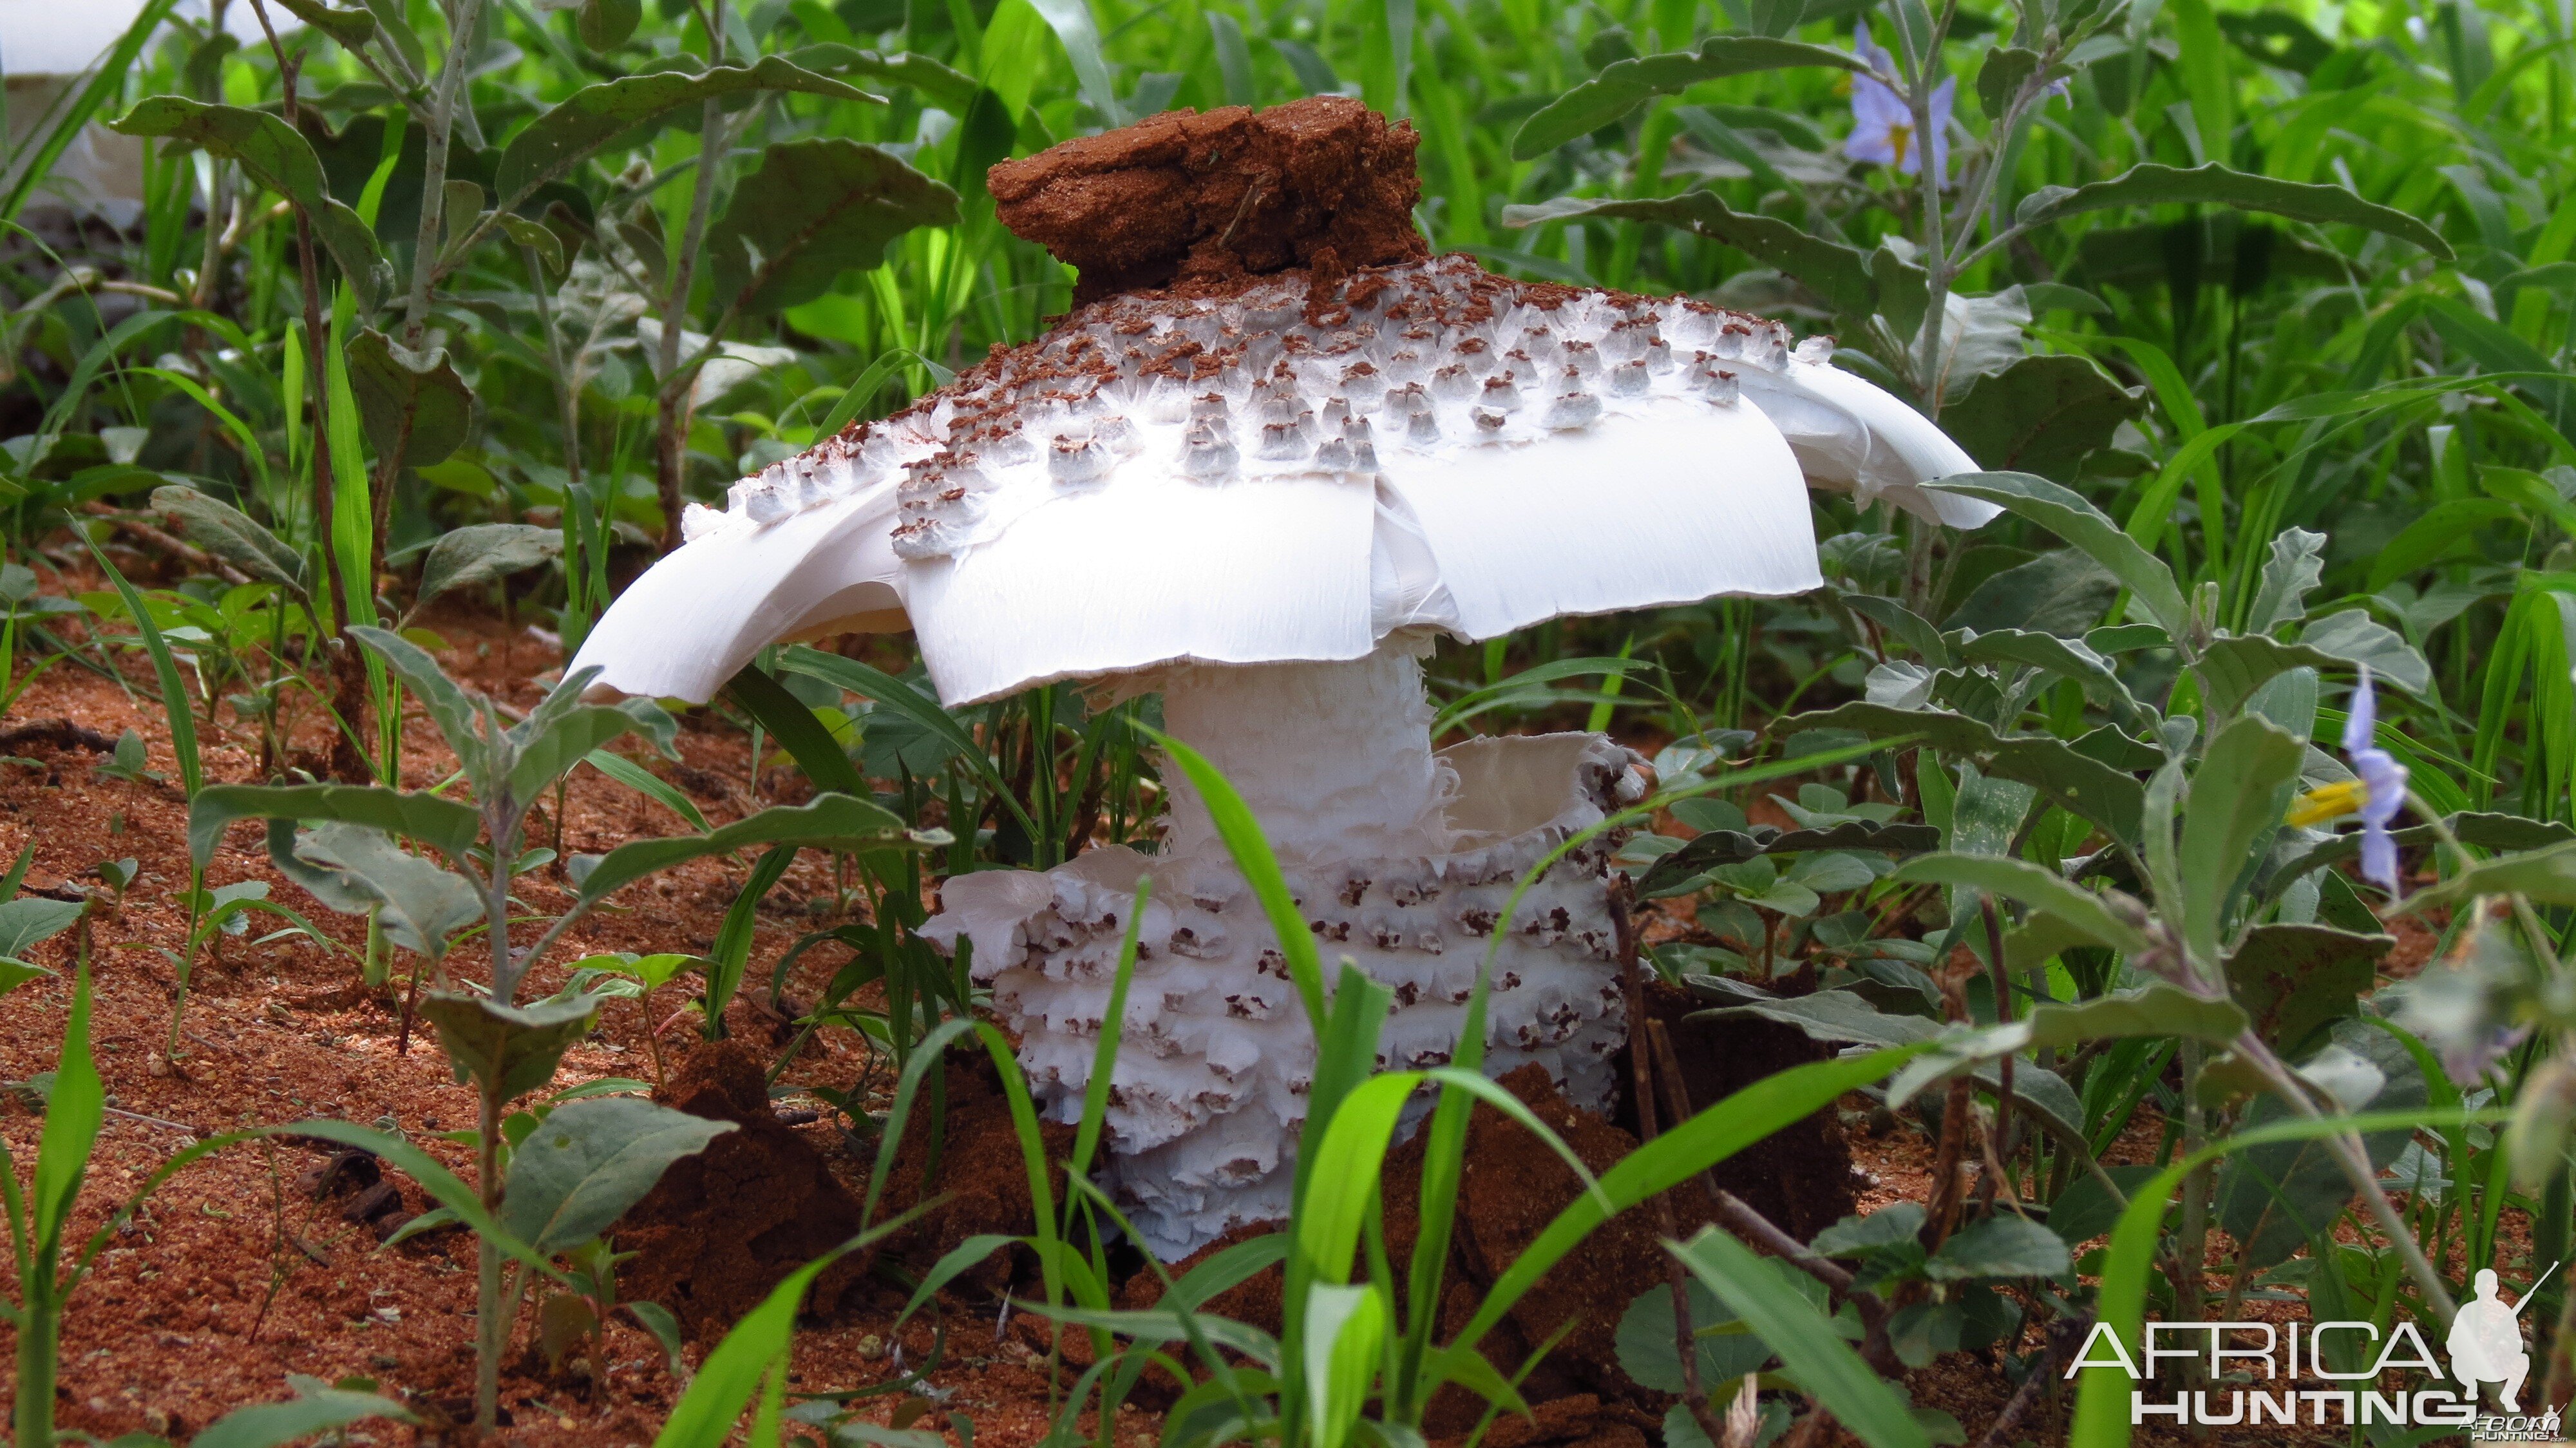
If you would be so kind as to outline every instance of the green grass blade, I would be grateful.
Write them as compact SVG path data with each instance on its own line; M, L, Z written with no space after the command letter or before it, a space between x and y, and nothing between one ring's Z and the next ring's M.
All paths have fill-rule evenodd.
M59 1242L85 1174L90 1151L104 1120L105 1093L90 1047L92 988L85 952L75 974L75 992L53 1086L46 1103L45 1122L36 1161L29 1201L33 1234L43 1249Z
M191 705L184 682L167 643L134 587L86 534L81 535L97 563L114 586L139 631L153 665L184 793L193 799L203 786L202 766Z
M676 788L629 759L603 750L593 750L584 760L602 774L656 801L678 815L700 833L709 833L712 827L697 806Z
M1782 1280L1773 1265L1718 1228L1708 1227L1686 1244L1667 1243L1693 1273L1741 1317L1754 1336L1773 1351L1819 1404L1872 1448L1929 1448L1929 1435L1912 1416L1903 1398L1837 1334L1831 1321L1810 1300Z

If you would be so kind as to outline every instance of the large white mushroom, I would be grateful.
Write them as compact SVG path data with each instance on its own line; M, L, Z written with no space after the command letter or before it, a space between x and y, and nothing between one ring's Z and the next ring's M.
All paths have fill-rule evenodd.
M1516 879L1550 849L1646 790L1642 760L1597 734L1487 738L1435 751L1418 663L1438 635L1485 640L1553 618L1805 590L1821 582L1806 485L1832 484L1956 526L1985 522L1990 508L1917 487L1975 464L1911 407L1829 364L1830 342L1698 303L1507 281L1460 257L1432 258L1411 225L1413 133L1338 97L1261 112L1176 113L995 170L1004 220L1083 268L1079 308L1039 341L994 357L891 420L851 430L735 486L725 512L692 506L680 548L621 596L574 660L618 692L706 700L768 643L909 626L943 702L966 706L1068 678L1163 696L1165 726L1218 764L1258 814L1329 958L1346 955L1396 992L1387 1064L1409 1068L1448 1060L1485 947L1503 931L1491 988L1489 1068L1542 1062L1576 1102L1603 1105L1621 1040L1604 838L1558 863L1508 922L1498 918ZM1111 1173L1148 1247L1177 1258L1244 1222L1282 1216L1314 1047L1275 941L1196 797L1172 769L1160 851L1096 847L1056 870L977 873L947 881L933 935L965 941L1037 1091L1061 1119L1078 1114L1136 881L1154 875L1109 1107Z

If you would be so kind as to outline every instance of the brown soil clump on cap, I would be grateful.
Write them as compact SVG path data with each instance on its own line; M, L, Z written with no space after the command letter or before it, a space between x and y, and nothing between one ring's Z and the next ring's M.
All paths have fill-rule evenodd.
M612 1231L619 1250L639 1254L622 1270L621 1297L659 1302L673 1311L693 1339L716 1338L795 1270L860 1232L861 1206L830 1172L818 1151L777 1120L768 1098L763 1063L747 1046L730 1038L699 1047L656 1099L695 1116L734 1122L740 1129L717 1137L702 1154L677 1161ZM828 1314L863 1266L855 1255L820 1274L807 1298L807 1311Z
M1121 292L1168 287L1200 295L1224 294L1255 277L1301 267L1325 281L1361 267L1422 260L1430 253L1410 217L1421 191L1413 160L1419 134L1344 96L1316 96L1257 113L1245 107L1167 112L1123 129L1064 142L1032 157L993 166L987 180L1005 226L1080 270L1076 305Z

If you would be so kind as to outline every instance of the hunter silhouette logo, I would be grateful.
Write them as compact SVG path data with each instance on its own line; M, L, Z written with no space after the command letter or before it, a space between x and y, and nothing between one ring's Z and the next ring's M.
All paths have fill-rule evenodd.
M2503 1407L2510 1413L2519 1413L2518 1395L2531 1366L2519 1320L2520 1313L2532 1300L2546 1272L2510 1307L2498 1297L2498 1274L2489 1268L2476 1273L2476 1297L2458 1309L2446 1341L2455 1377L2475 1393L2481 1383L2498 1383Z
M2096 1322L2064 1375L2112 1369L2129 1378L2131 1426L2162 1417L2179 1425L2457 1428L2472 1442L2549 1442L2558 1440L2561 1415L2544 1407L2526 1416L2518 1399L2533 1367L2521 1317L2537 1291L2560 1266L2555 1262L2509 1303L2501 1297L2495 1271L2477 1272L2473 1297L2458 1308L2447 1335L2449 1372L2415 1323L2348 1320L2313 1322L2148 1322L2141 1324L2136 1352L2108 1323ZM2504 1415L2481 1414L2479 1403L2485 1385L2495 1385ZM2197 1365L2180 1375L2170 1371L2174 1359Z

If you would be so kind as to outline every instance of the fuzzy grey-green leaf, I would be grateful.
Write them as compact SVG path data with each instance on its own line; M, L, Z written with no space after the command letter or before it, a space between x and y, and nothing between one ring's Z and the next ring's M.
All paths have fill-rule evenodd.
M1754 72L1804 66L1821 66L1856 71L1866 67L1852 52L1771 36L1721 35L1704 40L1697 49L1616 60L1529 118L1512 139L1513 158L1526 161L1618 120L1652 97L1680 92L1699 82Z
M770 145L758 170L738 184L732 204L707 235L707 254L717 294L750 316L766 315L807 302L829 290L842 274L880 266L888 243L912 228L955 224L959 213L956 193L883 148L840 137L813 137Z
M554 1110L513 1153L499 1217L503 1226L541 1253L560 1253L605 1231L656 1184L671 1163L703 1151L719 1136L737 1129L735 1123L704 1118L636 1098L612 1096L573 1101Z

